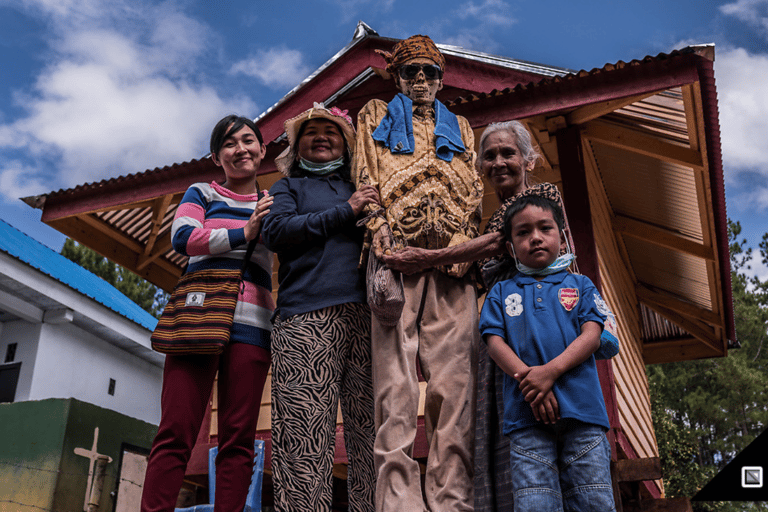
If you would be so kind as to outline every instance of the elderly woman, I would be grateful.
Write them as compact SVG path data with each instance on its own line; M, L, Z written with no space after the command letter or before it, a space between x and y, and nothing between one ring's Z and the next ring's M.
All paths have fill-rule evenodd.
M516 271L513 261L504 248L502 229L504 213L515 197L522 193L534 193L556 198L560 202L559 194L554 186L549 184L532 187L528 177L540 155L534 147L529 133L520 122L512 121L490 124L480 137L477 166L494 188L501 205L488 221L483 235L461 244L443 249L431 250L409 247L382 258L385 265L408 274L432 267L478 261L482 263L485 285L489 288L499 280L507 278ZM503 415L503 400L502 391L503 373L489 357L486 346L481 343L479 352L478 393L475 444L475 510L512 510L512 498L510 489L509 442L501 433L501 422Z
M348 480L349 511L374 511L374 477L373 459L374 430L371 357L371 314L366 302L365 274L357 268L365 230L356 226L357 217L366 205L379 202L377 191L369 186L356 190L350 179L350 159L355 143L355 129L345 111L316 104L312 108L284 123L290 147L276 159L277 168L287 176L275 183L270 192L274 199L270 214L264 220L263 235L266 246L277 254L279 260L277 305L272 334L272 455L276 509L295 511L330 511L332 500L332 474L337 410L340 398L349 465Z
M390 255L385 255L382 259L389 267L407 274L411 274L432 267L481 261L490 269L496 264L512 258L506 254L503 236L501 232L504 213L508 205L515 196L530 187L529 175L540 156L532 143L530 134L518 120L500 123L494 123L487 126L480 139L478 157L476 163L478 170L486 177L493 187L501 205L491 217L485 228L483 235L461 244L435 250L429 250L411 246ZM486 282L487 287L494 284Z

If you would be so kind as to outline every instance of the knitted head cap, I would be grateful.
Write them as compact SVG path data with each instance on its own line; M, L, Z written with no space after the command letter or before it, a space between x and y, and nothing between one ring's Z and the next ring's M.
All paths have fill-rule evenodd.
M414 35L395 44L392 52L390 53L383 50L374 50L384 58L387 64L386 71L391 74L395 74L398 68L406 62L415 58L426 58L431 60L445 72L445 59L443 55L429 36L419 35Z

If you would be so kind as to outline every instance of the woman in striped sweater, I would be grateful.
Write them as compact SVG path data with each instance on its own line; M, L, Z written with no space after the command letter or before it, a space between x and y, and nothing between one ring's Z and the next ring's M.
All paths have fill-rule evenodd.
M243 510L252 471L254 440L261 398L270 363L270 318L274 309L271 291L272 253L258 242L244 275L244 285L239 296L229 343L221 355L167 355L165 364L161 405L161 422L149 458L141 505L142 512L173 511L190 455L202 423L215 377L218 371L218 425L219 451L216 461L216 512ZM188 188L178 208L172 227L173 250L190 257L187 272L205 268L241 268L248 243L260 235L261 223L273 201L266 192L259 199L257 171L266 152L261 133L250 119L228 115L216 124L211 136L211 158L225 173L224 183L196 183Z

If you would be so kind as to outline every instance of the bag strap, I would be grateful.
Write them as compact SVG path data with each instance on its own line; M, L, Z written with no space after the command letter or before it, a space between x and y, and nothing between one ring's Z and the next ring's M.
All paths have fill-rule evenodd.
M259 231L253 239L249 242L243 262L241 269L241 279L244 274L250 261L252 255L254 251L260 237L261 230L261 226L260 224ZM258 189L258 183L257 185L257 202L263 197L263 193Z
M255 247L258 242L259 234L254 239L250 241L248 246L246 252L241 269L241 276L245 271L250 261L252 255L254 251Z

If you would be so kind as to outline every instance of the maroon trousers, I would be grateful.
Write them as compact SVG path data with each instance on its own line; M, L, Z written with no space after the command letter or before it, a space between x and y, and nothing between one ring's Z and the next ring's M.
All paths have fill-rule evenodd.
M170 512L174 509L189 459L207 409L215 377L218 370L218 428L219 452L216 461L216 512L239 512L243 510L252 473L254 441L262 393L269 368L270 354L262 348L244 343L232 343L219 355L166 356L161 401L161 421L149 456L141 503L141 512Z

